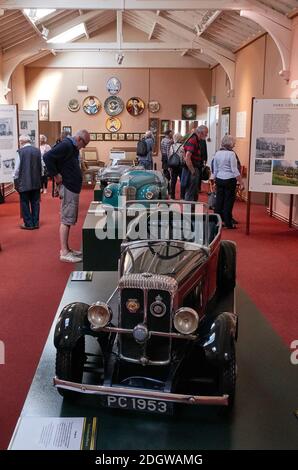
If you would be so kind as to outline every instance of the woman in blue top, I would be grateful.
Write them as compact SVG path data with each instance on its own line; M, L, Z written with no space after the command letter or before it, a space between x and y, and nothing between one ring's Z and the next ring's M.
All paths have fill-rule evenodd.
M213 169L216 185L216 201L215 212L221 216L225 227L231 229L236 228L232 220L232 211L235 199L237 182L242 185L241 175L240 174L237 165L237 161L235 153L232 149L235 147L235 140L230 134L223 137L221 144L221 148L215 155L213 163L214 168Z

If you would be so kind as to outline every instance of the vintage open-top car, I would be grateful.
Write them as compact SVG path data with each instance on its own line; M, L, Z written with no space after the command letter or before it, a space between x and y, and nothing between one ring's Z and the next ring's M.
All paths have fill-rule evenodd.
M104 189L108 184L113 183L118 183L122 175L132 170L144 170L144 167L140 165L136 166L127 164L118 163L114 165L109 165L105 167L99 169L97 175L96 179L98 183L100 183L102 189Z
M160 413L170 413L174 402L198 405L209 404L231 406L234 402L236 374L235 341L237 337L238 316L232 311L218 312L215 307L221 297L233 294L236 275L236 251L234 242L221 241L222 222L217 214L208 214L206 207L201 204L167 201L154 201L155 206L141 211L129 220L126 239L121 248L118 286L109 301L105 303L100 299L91 305L78 302L65 306L60 315L56 327L54 341L57 351L55 384L61 394L69 397L80 393L101 395L104 406ZM88 357L85 338L89 336L97 339L99 347L97 369L91 380L85 380L86 372L84 366Z
M125 172L120 178L118 183L111 183L106 186L103 192L102 202L118 208L121 203L121 196L126 198L124 200L138 200L149 201L157 199L166 199L168 194L168 185L167 181L161 172L150 170L144 170L132 169Z

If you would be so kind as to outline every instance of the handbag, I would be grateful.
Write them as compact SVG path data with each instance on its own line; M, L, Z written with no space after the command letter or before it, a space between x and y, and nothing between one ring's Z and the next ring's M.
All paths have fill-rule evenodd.
M201 175L201 179L204 181L209 180L211 173L210 167L206 165L204 166L203 166Z
M215 209L216 201L216 192L208 192L208 206L209 208L214 210Z
M171 168L176 168L180 167L181 163L181 159L178 153L176 152L173 153L173 154L168 157L168 167Z
M183 144L183 142L177 149L177 150L170 155L169 156L167 162L168 167L171 168L177 168L181 167L181 157L179 153L178 153Z

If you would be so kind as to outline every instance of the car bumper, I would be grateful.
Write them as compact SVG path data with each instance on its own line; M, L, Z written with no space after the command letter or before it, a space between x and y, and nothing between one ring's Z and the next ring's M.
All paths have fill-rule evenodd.
M213 405L228 406L228 395L216 396L203 396L170 393L141 389L122 387L112 387L87 384L82 384L59 379L56 376L53 381L55 387L79 393L101 395L108 395L139 398L159 400L184 404L197 405Z

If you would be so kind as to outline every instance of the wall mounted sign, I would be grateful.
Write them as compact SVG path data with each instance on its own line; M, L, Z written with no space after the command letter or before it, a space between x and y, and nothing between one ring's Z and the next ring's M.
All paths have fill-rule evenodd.
M119 118L113 117L111 117L106 120L106 128L111 132L118 132L121 127L121 122Z
M98 98L94 96L89 96L85 98L83 102L83 109L85 113L89 115L93 115L97 114L100 110L101 108L101 104Z
M68 104L68 107L69 111L73 112L77 112L80 108L80 105L77 99L71 99Z
M159 111L160 109L160 103L157 101L149 101L148 106L149 111L153 113L155 113Z
M107 98L104 103L104 108L107 114L111 116L115 116L119 114L123 111L124 105L122 99L116 96L111 96Z
M133 116L137 116L143 113L144 109L145 109L145 105L144 101L137 97L132 97L127 101L126 106L127 111Z
M19 119L19 133L29 135L32 145L39 148L39 129L38 116L38 112L33 110L20 110L18 115Z
M106 85L107 91L112 95L118 94L121 88L121 82L115 77L111 77L108 81Z

